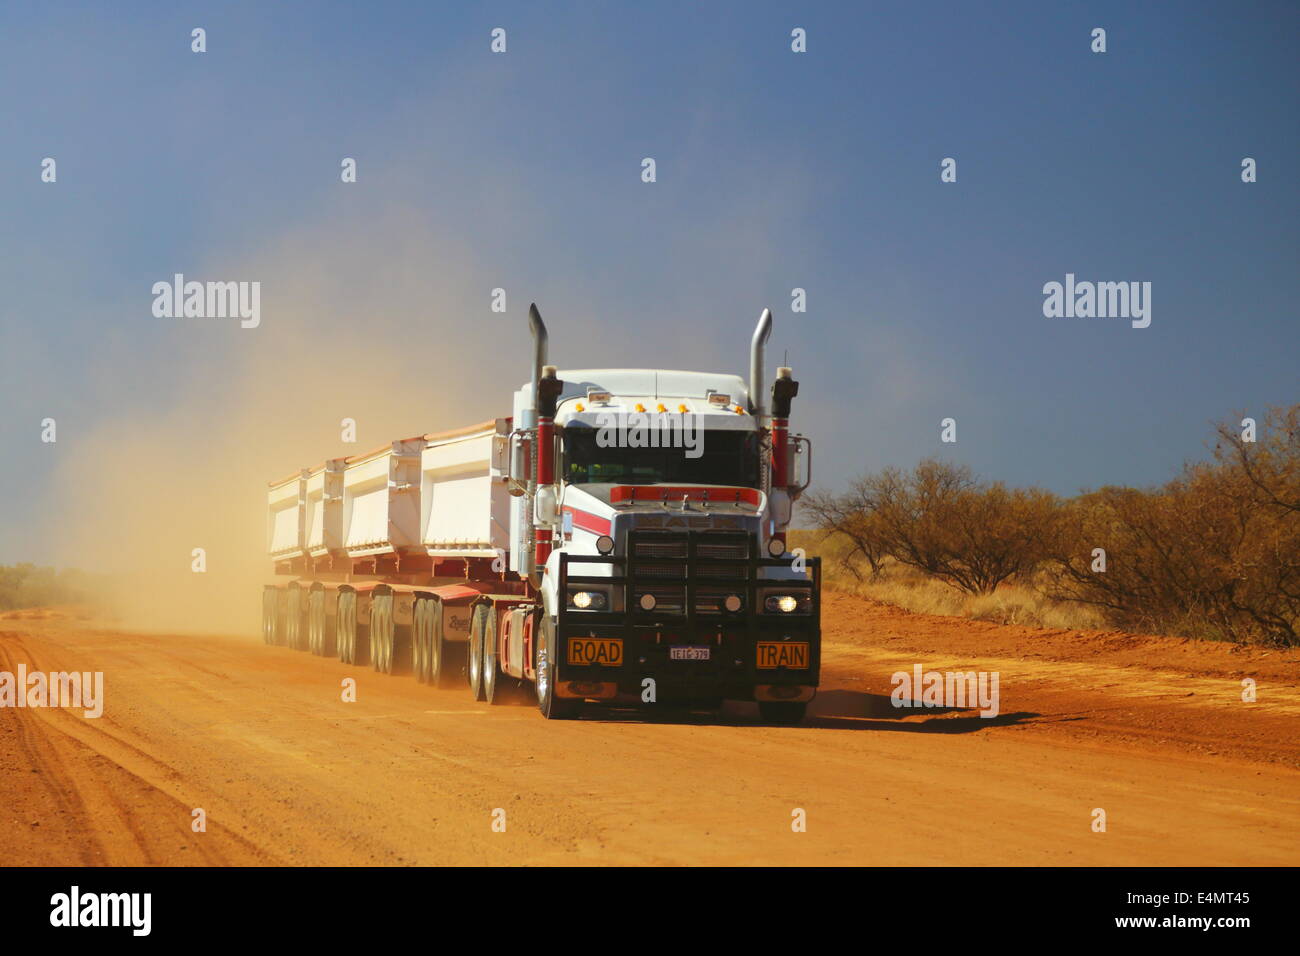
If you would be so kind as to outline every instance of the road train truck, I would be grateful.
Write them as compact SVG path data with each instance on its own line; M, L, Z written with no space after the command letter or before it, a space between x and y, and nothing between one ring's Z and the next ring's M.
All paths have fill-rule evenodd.
M330 459L269 484L267 534L275 575L262 594L264 640L443 687L466 685L475 699L495 703L532 685L541 714L550 719L574 717L595 702L613 706L719 708L725 700L755 701L767 722L799 722L817 689L820 663L820 564L786 543L793 505L811 479L811 443L789 431L790 408L799 387L787 367L765 382L765 350L773 323L765 309L752 336L749 382L736 375L647 369L558 370L548 363L548 333L536 306L531 307L532 378L513 394L512 415L459 429L398 440L367 453Z

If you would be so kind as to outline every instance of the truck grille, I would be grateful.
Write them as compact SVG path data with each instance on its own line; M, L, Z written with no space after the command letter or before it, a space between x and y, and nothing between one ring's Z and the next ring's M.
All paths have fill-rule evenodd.
M665 532L645 530L631 532L629 541L631 556L629 568L632 608L640 607L642 596L650 593L655 599L655 613L682 614L687 610L687 579L693 581L692 600L694 614L711 616L727 614L722 604L729 595L738 595L744 603L747 599L748 588L745 582L751 572L747 563L757 540L748 532ZM709 584L720 579L729 579L727 583ZM693 559L690 543L694 541Z
M681 579L685 576L686 568L684 563L644 563L637 565L637 576L670 579Z
M702 558L743 560L749 557L748 550L749 540L708 541L701 541L697 546L697 555Z
M723 540L702 540L697 543L696 552L698 557L710 559L721 559L744 560L748 558L749 541L747 537L728 535ZM686 559L688 553L688 543L684 540L639 540L634 542L633 555L638 558Z
M655 611L659 613L683 613L686 600L686 590L684 586L649 585L634 588L633 598L639 608L642 596L648 593L654 595L656 602ZM695 612L700 615L720 615L726 613L723 604L727 596L735 594L741 598L743 611L744 595L742 589L720 588L697 588L695 592Z
M687 542L682 540L652 541L640 540L635 542L633 550L634 557L684 559L687 555Z

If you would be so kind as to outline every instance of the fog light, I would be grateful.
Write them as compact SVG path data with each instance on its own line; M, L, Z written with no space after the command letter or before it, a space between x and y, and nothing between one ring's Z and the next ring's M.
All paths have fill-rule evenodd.
M608 535L602 535L596 539L596 548L601 555L606 555L612 552L614 548L614 541L612 537Z
M655 596L649 592L641 596L639 603L642 609L646 611L653 611L657 604Z
M773 536L769 541L768 546L768 550L771 557L776 558L780 557L784 555L786 546L783 538Z
M724 601L724 607L726 611L734 613L740 610L742 602L738 595L733 594L727 596Z

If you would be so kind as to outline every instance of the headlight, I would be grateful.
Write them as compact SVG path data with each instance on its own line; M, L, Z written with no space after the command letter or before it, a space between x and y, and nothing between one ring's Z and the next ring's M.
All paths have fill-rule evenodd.
M597 538L596 547L599 553L603 555L609 555L614 549L615 543L613 538L608 535L602 535Z
M798 612L809 612L811 604L811 597L807 595L801 595L774 593L768 593L764 600L764 610L770 613L788 614Z
M732 594L727 596L723 603L724 609L729 612L734 613L740 610L742 605L742 601L739 595Z
M607 607L608 599L604 591L580 590L569 592L569 603L572 607L582 610L602 610Z

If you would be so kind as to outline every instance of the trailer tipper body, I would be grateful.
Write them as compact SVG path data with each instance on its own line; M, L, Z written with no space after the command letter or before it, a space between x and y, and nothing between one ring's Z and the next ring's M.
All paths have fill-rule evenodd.
M785 367L765 386L765 348L773 320L765 309L752 338L749 382L736 375L644 369L559 370L547 363L547 331L535 306L530 311L533 353L532 378L514 393L510 415L457 430L402 439L360 455L332 459L269 483L267 541L277 580L263 591L264 640L442 686L466 686L475 698L493 703L517 688L532 687L544 717L575 717L587 702L648 707L672 705L717 709L724 700L755 701L768 721L797 722L817 689L820 663L820 564L785 545L793 505L810 480L811 443L789 432L790 407L799 387Z

